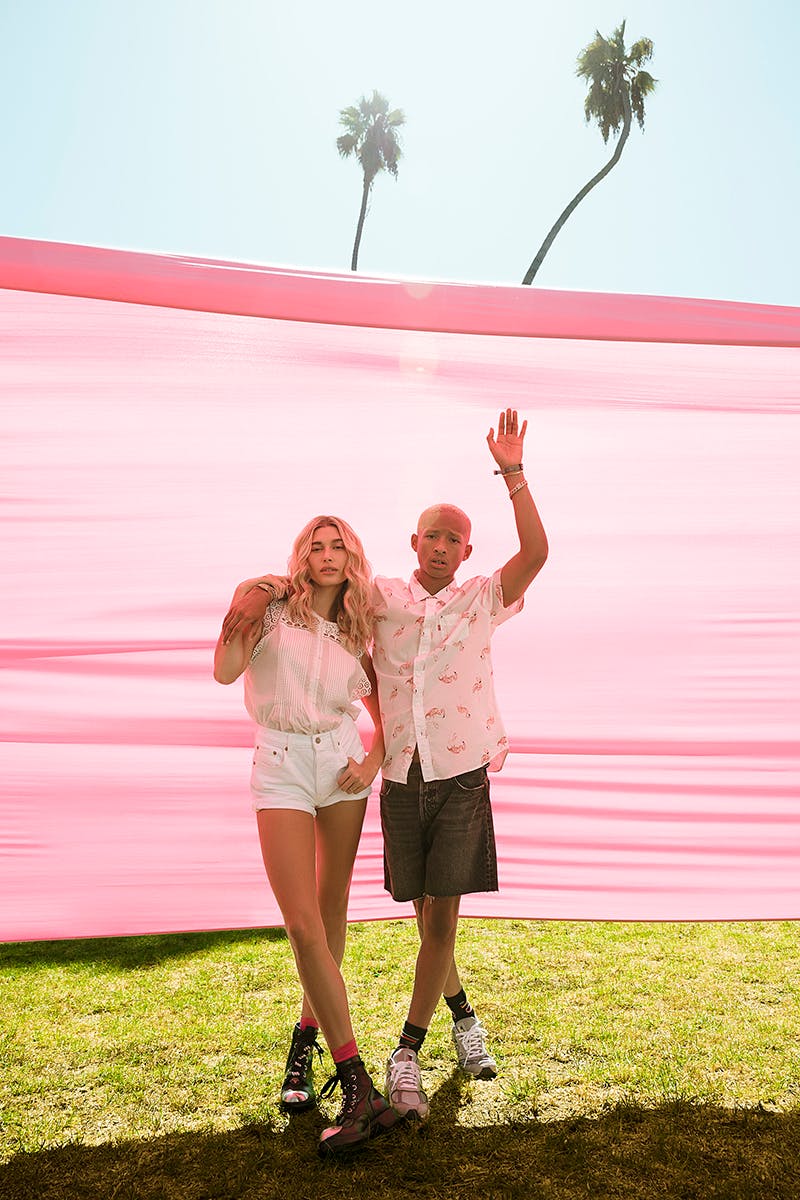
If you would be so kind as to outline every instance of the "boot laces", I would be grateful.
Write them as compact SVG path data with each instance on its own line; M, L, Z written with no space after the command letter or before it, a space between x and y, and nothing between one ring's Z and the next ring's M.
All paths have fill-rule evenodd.
M286 1078L293 1082L300 1082L308 1072L309 1065L313 1058L313 1051L316 1051L321 1062L323 1051L315 1040L303 1042L298 1039L298 1043L287 1065Z
M324 1098L334 1092L337 1084L341 1084L342 1092L342 1105L337 1117L337 1123L340 1123L354 1112L358 1104L359 1098L359 1081L356 1073L349 1073L343 1078L336 1072L327 1080L320 1093L320 1097Z

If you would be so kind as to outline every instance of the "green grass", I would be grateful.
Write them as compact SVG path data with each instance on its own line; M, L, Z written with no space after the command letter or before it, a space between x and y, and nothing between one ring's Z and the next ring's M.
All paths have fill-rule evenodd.
M797 927L794 923L660 924L462 921L457 954L468 993L488 1028L501 1073L491 1084L462 1078L455 1070L448 1014L441 1006L421 1055L433 1112L424 1130L404 1129L373 1144L350 1165L319 1163L314 1146L325 1117L317 1112L289 1120L276 1107L283 1065L300 995L285 934L268 931L1 945L0 1196L7 1200L71 1197L196 1200L283 1196L400 1197L740 1197L744 1200L800 1196L800 986L797 973ZM417 943L413 922L383 922L352 927L345 965L359 1046L377 1080L406 1013Z

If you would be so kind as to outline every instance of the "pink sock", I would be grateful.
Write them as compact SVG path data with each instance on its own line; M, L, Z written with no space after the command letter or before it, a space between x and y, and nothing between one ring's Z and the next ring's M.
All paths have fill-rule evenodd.
M334 1063L338 1064L357 1055L357 1045L355 1039L353 1039L337 1049L332 1050L332 1056Z
M318 1029L319 1027L317 1021L312 1017L305 1017L301 1016L299 1023L299 1027L301 1031L305 1031L307 1029Z

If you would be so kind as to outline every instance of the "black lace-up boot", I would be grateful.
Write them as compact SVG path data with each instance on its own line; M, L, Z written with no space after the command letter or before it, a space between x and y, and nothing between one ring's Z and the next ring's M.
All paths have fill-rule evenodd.
M320 1093L321 1098L331 1093L340 1082L342 1090L342 1105L334 1125L323 1130L318 1146L319 1153L322 1157L346 1154L358 1149L371 1138L392 1128L399 1121L399 1116L384 1097L377 1091L360 1058L356 1056L338 1064L336 1074L330 1077Z
M286 1072L281 1091L281 1106L285 1112L296 1113L305 1111L315 1106L316 1100L313 1078L313 1056L315 1051L321 1060L323 1052L317 1043L317 1029L311 1026L303 1031L297 1023L293 1031L292 1040L286 1064Z

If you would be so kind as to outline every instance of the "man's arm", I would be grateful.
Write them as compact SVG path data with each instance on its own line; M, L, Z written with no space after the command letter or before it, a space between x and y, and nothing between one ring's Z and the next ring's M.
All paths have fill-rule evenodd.
M497 439L492 428L487 438L488 447L500 469L512 502L520 546L519 552L510 559L500 571L504 606L508 607L520 599L547 559L548 549L546 534L522 470L510 471L511 467L521 467L527 419L519 430L517 411L509 409L499 414Z
M260 638L261 632L261 623L250 625L246 630L241 630L226 642L221 632L214 653L214 677L218 683L230 684L240 677L250 660L253 651Z
M240 633L245 634L260 627L268 604L273 600L286 595L288 588L288 577L266 575L244 581L237 586L228 612L224 618L221 637L224 644L228 644ZM261 585L269 585L266 589Z

